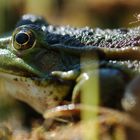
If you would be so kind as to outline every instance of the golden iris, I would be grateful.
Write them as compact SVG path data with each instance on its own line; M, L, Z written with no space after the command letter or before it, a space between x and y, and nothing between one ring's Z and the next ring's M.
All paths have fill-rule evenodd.
M34 46L35 42L35 36L32 31L27 30L23 29L25 30L17 31L16 32L13 36L13 45L15 49L19 50L23 50L28 49Z

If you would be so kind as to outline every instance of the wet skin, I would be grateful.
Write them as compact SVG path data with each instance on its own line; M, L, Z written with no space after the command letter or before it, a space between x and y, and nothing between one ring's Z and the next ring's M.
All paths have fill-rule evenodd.
M85 64L80 64L80 60L82 56L87 56L90 61L90 56L96 55L98 59L100 83L99 82L101 97L101 105L119 109L122 109L121 101L124 96L125 91L133 79L139 74L140 58L140 28L126 29L102 30L98 28L96 29L92 29L88 27L82 28L75 28L67 26L56 26L48 24L42 17L31 15L24 15L17 24L11 35L0 38L0 75L5 87L5 92L20 100L26 102L39 112L43 114L45 110L56 106L63 103L64 100L69 100L73 102L79 102L79 98L82 86L86 80L85 74L87 77L94 76L94 69L84 73L81 72L81 68L85 65L90 65L94 62L92 60Z

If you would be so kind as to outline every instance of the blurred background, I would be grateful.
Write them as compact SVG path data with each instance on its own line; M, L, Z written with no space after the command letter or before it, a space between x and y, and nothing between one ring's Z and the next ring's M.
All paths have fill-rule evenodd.
M134 24L129 24L133 21L137 21L136 15L137 16L140 12L140 0L41 0L37 1L33 0L0 0L0 34L6 31L13 30L14 27L17 21L21 16L22 15L26 13L30 13L44 16L48 21L49 23L66 25L68 24L72 26L80 27L85 26L105 28L111 28L126 27L135 26L140 23L140 22L138 22Z
M135 23L131 24L130 23L138 20L136 15L140 14L140 0L35 0L0 0L0 35L2 35L7 32L13 30L17 22L22 15L26 13L30 13L38 15L42 15L48 22L52 24L63 25L69 25L78 27L89 26L93 28L111 28L128 27L132 27L140 25L140 21ZM13 122L15 125L15 119L18 124L18 119L22 119L21 115L16 115L17 119L14 118L13 121L11 121L13 115L15 118L15 113L16 113L20 112L18 107L20 106L18 102L15 102L12 98L6 97L4 92L2 92L4 87L3 84L3 80L0 84L0 122L4 119L9 119L9 117L4 117L10 114L10 123ZM15 108L13 111L13 107Z

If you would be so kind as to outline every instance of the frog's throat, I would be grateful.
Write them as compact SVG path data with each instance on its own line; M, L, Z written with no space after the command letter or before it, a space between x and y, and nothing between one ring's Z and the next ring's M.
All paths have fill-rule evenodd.
M23 101L33 107L38 112L43 114L43 111L44 113L46 109L55 107L56 106L60 103L61 103L63 99L67 94L70 88L70 85L57 83L57 81L55 81L49 82L48 80L42 81L39 79L34 79L26 77L18 76L5 73L0 74L0 75L3 85L4 89L4 93L7 93L17 99Z

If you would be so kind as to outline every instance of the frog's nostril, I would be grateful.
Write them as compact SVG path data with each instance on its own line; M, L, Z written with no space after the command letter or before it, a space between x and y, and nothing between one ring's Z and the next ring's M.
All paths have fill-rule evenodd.
M21 32L22 33L18 33L15 37L15 39L17 43L22 45L28 43L28 42L30 38L28 34Z

